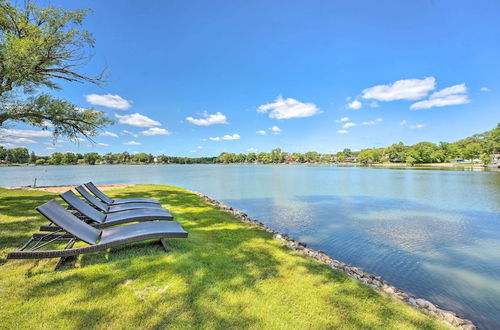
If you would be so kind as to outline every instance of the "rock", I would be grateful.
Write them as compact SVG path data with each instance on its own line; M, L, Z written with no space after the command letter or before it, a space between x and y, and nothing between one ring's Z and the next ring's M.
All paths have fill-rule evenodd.
M429 302L427 300L423 299L416 299L416 303L419 307L424 308L426 308L428 306Z
M476 326L472 325L474 324L469 323L467 324L465 324L461 326L461 329L466 330L476 330Z
M408 300L408 302L412 305L416 307L418 306L415 299L410 297Z
M443 311L442 309L439 313L443 319L444 320L448 323L452 325L455 325L453 324L457 322L455 320L456 318L454 314L448 311Z

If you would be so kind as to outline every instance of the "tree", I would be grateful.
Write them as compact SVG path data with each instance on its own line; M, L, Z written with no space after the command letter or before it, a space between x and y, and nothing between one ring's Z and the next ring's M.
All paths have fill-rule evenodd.
M7 156L9 156L9 159L11 163L28 163L30 155L28 149L23 147L21 147L17 148L9 149L8 152Z
M272 149L269 155L269 157L271 162L276 164L278 163L282 163L283 158L282 153L280 148L274 148L276 149Z
M480 155L480 159L482 160L483 164L487 165L492 163L492 161L491 156L485 153L484 153Z
M30 163L35 164L37 159L37 158L34 152L32 151L30 155L29 162Z
M59 152L55 152L50 156L49 163L49 164L54 165L58 165L62 164L63 160L63 154Z
M91 165L95 165L96 162L100 159L100 155L97 153L93 152L91 153L87 153L83 155L83 158L87 164Z
M463 157L466 159L471 160L479 157L479 156L481 152L481 146L478 144L480 143L470 143L472 144L468 144L463 151Z
M90 77L76 71L76 67L80 66L90 59L86 51L94 46L94 40L88 31L81 29L82 23L89 11L80 9L71 10L50 6L42 9L29 1L25 2L24 8L19 8L10 4L7 0L0 0L0 128L11 122L20 122L46 130L50 128L55 136L65 136L75 141L79 134L88 137L97 134L98 130L112 122L103 112L90 109L82 109L67 101L55 98L47 94L35 95L38 89L60 89L55 81L84 82L98 83L102 81L102 75ZM24 94L21 98L18 94Z
M77 164L77 157L74 153L68 152L64 154L62 158L62 163L64 164L73 165Z

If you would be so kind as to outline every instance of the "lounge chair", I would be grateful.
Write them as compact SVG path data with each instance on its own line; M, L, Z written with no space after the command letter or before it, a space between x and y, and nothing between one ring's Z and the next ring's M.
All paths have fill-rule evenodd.
M187 238L188 234L181 226L178 222L169 221L167 222L148 222L138 223L115 227L102 230L93 227L79 219L67 210L55 200L52 200L36 208L39 212L56 225L61 228L59 233L52 233L44 235L36 234L22 247L17 251L8 253L7 259L31 259L54 258L63 258L100 251L113 247L129 243L153 239L160 239L164 247L167 248L163 239L168 238ZM68 240L70 241L64 249L60 250L38 250L42 247L57 240ZM90 245L83 247L73 248L73 245L78 239Z
M95 186L92 182L88 182L83 185L93 194L99 199L106 204L110 206L113 205L118 205L132 203L150 203L159 204L159 201L155 199L141 198L132 198L116 200L111 199L110 197L105 194Z
M136 209L106 214L100 212L79 198L74 192L70 190L59 195L68 205L79 213L77 216L82 215L87 221L96 223L92 225L97 228L104 228L131 222L136 222L160 220L165 220L169 221L173 220L173 217L168 210L160 208L142 209ZM48 226L44 226L39 229L45 232L44 227Z
M161 204L145 203L132 203L117 205L108 205L102 202L95 197L91 194L82 186L79 186L75 188L91 205L92 205L101 211L105 213L110 213L123 211L127 210L138 209L146 209L150 208L157 209L161 209Z

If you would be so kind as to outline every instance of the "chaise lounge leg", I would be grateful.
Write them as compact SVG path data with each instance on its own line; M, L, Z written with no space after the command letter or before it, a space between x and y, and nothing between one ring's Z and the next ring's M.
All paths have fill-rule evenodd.
M164 249L167 253L170 252L170 249L169 249L167 244L165 240L164 239L160 239L160 241Z
M54 268L54 271L56 271L60 268L59 267L63 265L66 260L70 258L75 258L73 257L61 257ZM71 239L65 247L64 249L71 249L73 246L76 240L77 239L73 239L75 238Z

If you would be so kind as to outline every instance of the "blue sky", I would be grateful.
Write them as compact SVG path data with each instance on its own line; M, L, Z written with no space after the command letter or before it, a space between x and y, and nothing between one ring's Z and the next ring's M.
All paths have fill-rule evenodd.
M96 38L93 60L81 70L87 73L98 73L104 66L108 67L108 81L102 87L78 84L62 84L63 90L52 93L78 105L106 111L118 123L105 129L110 133L94 138L100 145L90 146L84 141L78 145L61 141L52 146L50 137L39 137L37 133L23 132L24 126L10 126L11 146L23 145L40 154L48 154L55 151L96 152L102 153L122 151L191 156L210 156L224 152L268 151L277 146L287 151L315 151L330 153L348 147L354 150L370 147L386 146L400 141L410 144L422 141L451 141L493 128L500 119L500 2L495 1L158 1L50 1L68 8L92 8L94 12L86 21L85 26Z

